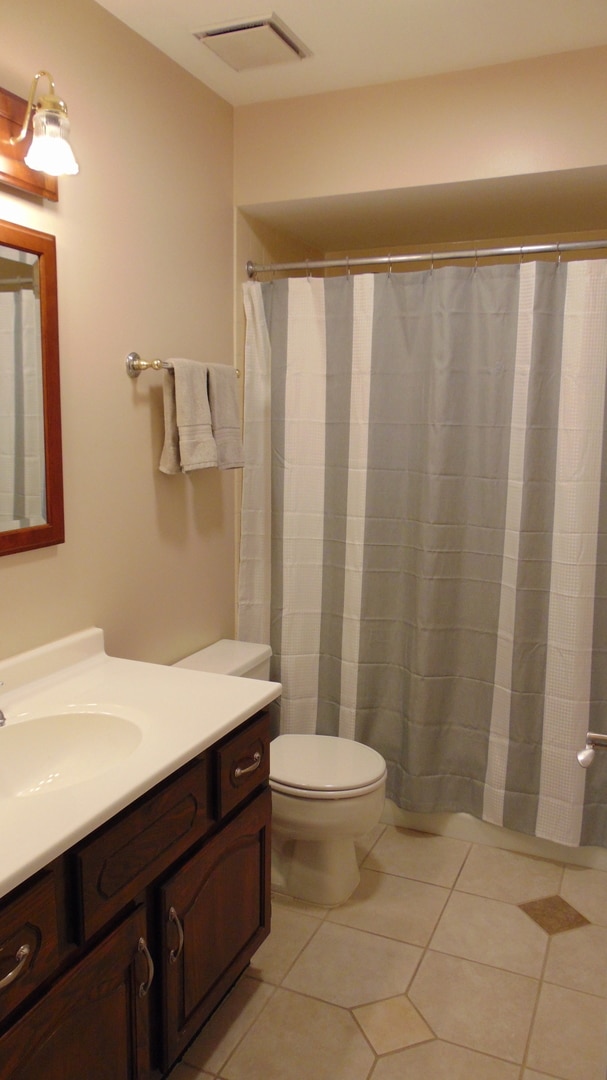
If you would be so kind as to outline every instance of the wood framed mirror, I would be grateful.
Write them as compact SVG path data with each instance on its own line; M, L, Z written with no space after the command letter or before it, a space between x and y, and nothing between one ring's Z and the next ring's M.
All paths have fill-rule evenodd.
M0 220L0 556L63 543L64 539L64 522L58 324L56 249L54 236Z

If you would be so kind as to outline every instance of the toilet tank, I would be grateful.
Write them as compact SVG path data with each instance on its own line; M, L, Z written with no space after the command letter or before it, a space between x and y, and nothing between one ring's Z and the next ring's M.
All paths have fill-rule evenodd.
M229 675L268 680L270 665L271 649L269 645L225 639L221 639L213 644L190 655L177 662L174 666L197 670Z

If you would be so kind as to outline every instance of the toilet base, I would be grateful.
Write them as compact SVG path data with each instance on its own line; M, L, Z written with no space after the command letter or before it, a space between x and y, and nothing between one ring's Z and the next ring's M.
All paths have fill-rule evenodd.
M334 907L344 903L354 891L360 882L360 876L354 840L346 838L332 839L321 842L283 839L275 836L272 842L272 888L277 892L320 906Z
M272 790L272 886L276 891L316 905L331 907L344 903L356 888L360 879L355 843L379 822L385 797L385 779L374 790L349 798L322 799L299 797Z

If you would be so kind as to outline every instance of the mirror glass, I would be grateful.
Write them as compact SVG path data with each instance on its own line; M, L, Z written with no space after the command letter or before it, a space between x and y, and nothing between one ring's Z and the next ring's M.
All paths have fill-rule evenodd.
M60 543L64 540L58 352L55 237L0 221L0 555Z

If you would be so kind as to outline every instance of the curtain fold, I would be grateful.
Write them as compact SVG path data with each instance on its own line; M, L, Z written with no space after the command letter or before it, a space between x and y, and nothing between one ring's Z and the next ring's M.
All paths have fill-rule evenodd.
M569 264L537 263L320 279L301 278L244 286L247 327L245 386L245 459L241 551L239 634L244 639L270 641L282 687L280 730L321 732L359 739L380 751L388 763L388 793L402 808L420 812L460 811L565 844L607 844L607 754L586 775L575 759L589 729L607 731L605 656L607 602L605 379L607 360L607 262L596 260Z

